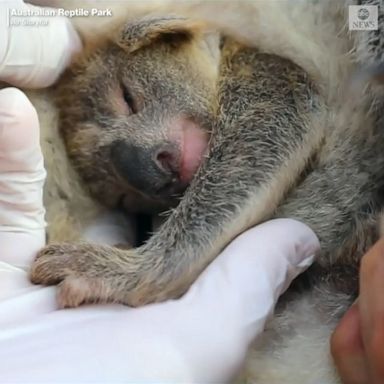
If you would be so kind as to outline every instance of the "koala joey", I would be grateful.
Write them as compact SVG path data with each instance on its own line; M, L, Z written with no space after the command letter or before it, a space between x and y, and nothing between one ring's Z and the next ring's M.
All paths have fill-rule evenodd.
M381 60L383 39L372 30L352 35L346 31L348 2L269 2L221 3L197 2L185 6L187 17L164 14L150 15L123 23L86 50L63 76L57 86L60 127L70 159L93 196L108 207L123 206L129 210L152 210L173 205L174 197L184 192L179 204L171 210L164 224L143 246L132 250L89 244L51 244L40 252L32 268L31 278L34 283L59 284L58 295L61 306L76 306L86 302L119 302L134 306L180 296L201 272L233 238L251 226L273 217L292 217L309 225L320 238L321 250L314 265L281 299L274 318L258 343L250 369L254 381L262 383L319 383L338 382L331 365L323 361L329 358L327 341L332 329L357 293L357 271L360 258L378 236L378 223L383 204L384 171L382 90L371 86L364 87L357 100L346 98L345 83L361 64ZM207 31L212 25L221 33L214 48L207 41Z

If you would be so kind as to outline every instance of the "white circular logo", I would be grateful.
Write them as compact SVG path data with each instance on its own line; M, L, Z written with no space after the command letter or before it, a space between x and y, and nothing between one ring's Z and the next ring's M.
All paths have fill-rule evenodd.
M358 10L357 16L360 20L364 20L368 19L369 15L369 13L368 9L364 8L362 8Z

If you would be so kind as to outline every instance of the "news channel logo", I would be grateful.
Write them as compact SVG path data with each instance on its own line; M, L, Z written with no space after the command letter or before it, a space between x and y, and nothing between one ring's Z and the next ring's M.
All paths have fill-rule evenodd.
M349 30L378 30L378 6L372 5L366 5L362 6L358 5L349 5Z

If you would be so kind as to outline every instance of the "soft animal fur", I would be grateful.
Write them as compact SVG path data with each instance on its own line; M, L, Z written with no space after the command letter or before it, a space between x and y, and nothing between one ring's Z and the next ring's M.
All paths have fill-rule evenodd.
M92 195L111 206L123 202L129 210L132 190L145 206L149 200L163 202L163 195L158 193L158 174L152 189L148 174L132 181L132 158L114 155L117 141L125 146L122 152L133 153L139 164L157 144L174 143L170 128L175 120L192 121L196 129L211 131L208 153L180 202L157 233L142 247L128 251L88 244L53 244L41 251L33 267L31 277L35 283L59 284L59 298L62 306L74 306L91 301L118 301L132 306L179 296L225 245L245 229L271 217L292 217L307 223L320 238L322 249L315 264L281 299L274 318L253 351L246 378L255 383L337 383L328 352L328 338L333 328L357 293L357 271L360 258L378 236L378 222L383 203L384 170L382 89L368 86L351 96L345 84L359 66L382 59L383 40L376 31L348 32L347 27L347 2L324 1L280 2L257 2L237 3L194 2L179 5L193 19L176 16L152 15L139 20L129 21L92 47L69 70L58 89L61 126L68 152L80 176L90 187ZM218 53L208 48L205 25L193 22L202 19L222 32ZM182 190L183 185L173 184L166 196ZM127 97L122 82L130 89ZM380 28L384 16L380 10Z

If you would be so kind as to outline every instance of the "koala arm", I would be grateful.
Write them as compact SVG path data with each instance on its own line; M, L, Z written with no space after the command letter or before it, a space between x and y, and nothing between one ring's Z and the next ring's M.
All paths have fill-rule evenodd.
M163 300L181 295L203 270L231 240L248 228L272 216L280 201L304 169L312 154L321 141L323 130L317 123L320 111L318 98L303 70L289 61L277 56L262 53L229 42L224 46L220 81L218 85L218 114L211 141L209 155L201 167L179 205L170 215L158 232L143 246L134 250L123 251L115 248L88 244L80 245L50 245L41 252L32 268L31 277L33 282L47 284L61 283L60 293L64 306L75 306L86 301L116 301L134 305Z

